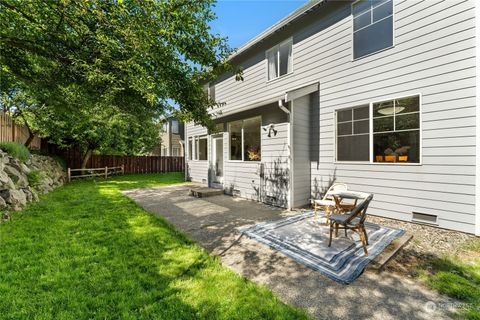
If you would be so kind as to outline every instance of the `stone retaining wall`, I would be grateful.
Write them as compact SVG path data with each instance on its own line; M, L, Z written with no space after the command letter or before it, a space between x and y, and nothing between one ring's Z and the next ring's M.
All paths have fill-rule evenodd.
M17 160L1 150L0 151L0 212L4 212L3 216L8 217L7 211L16 211L20 210L29 202L38 200L38 194L43 194L48 192L55 188L64 184L66 180L66 175L61 165L54 159L47 156L33 155L26 161ZM37 179L31 178L34 173Z

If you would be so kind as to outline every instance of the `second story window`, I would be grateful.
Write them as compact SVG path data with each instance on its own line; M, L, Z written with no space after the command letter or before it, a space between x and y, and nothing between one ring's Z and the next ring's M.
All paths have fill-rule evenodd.
M393 0L360 0L352 4L353 24L353 55L354 59L362 57L376 52L393 46Z
M171 123L171 130L173 134L178 134L179 132L179 124L177 120L172 120Z
M271 80L292 72L292 38L275 46L267 51L266 55L268 63L268 80Z

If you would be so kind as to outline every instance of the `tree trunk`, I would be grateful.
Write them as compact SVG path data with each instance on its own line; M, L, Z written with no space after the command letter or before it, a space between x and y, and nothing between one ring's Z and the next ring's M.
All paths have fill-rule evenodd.
M31 131L29 127L27 125L27 127L29 134L29 135L25 143L24 142L25 147L27 147L28 148L35 137L35 134Z
M90 150L87 150L83 156L82 161L81 169L85 169L90 158L92 154L92 150L88 149ZM82 171L82 174L84 174L84 171Z

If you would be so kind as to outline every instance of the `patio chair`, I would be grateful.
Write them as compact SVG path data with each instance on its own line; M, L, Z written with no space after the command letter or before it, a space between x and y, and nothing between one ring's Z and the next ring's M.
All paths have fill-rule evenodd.
M336 208L336 204L335 200L331 194L334 191L347 191L348 189L347 185L343 183L333 183L325 194L323 198L324 199L314 200L313 201L315 217L315 221L317 221L318 217L318 213L317 213L319 209L324 208L326 213L326 222L328 225L331 212L332 209Z
M335 229L335 236L338 237L338 229L345 229L345 236L347 236L347 230L352 230L359 234L360 239L362 243L365 255L368 255L367 244L368 246L368 239L366 231L364 226L364 222L366 218L366 212L369 205L373 197L373 194L369 194L365 199L348 214L334 214L330 216L330 232L329 247L331 246L333 229Z

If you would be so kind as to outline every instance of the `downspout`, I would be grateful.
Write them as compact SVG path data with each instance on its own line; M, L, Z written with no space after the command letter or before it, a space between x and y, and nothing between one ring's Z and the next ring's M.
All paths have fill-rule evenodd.
M291 210L292 208L292 197L293 191L292 193L293 184L292 155L293 157L292 146L292 127L293 125L291 117L291 111L286 107L284 103L288 100L288 96L289 95L285 94L285 99L281 99L278 101L278 105L281 110L287 114L288 118L288 122L289 122L287 135L288 143L289 156L288 159L289 179L288 198L288 209Z

